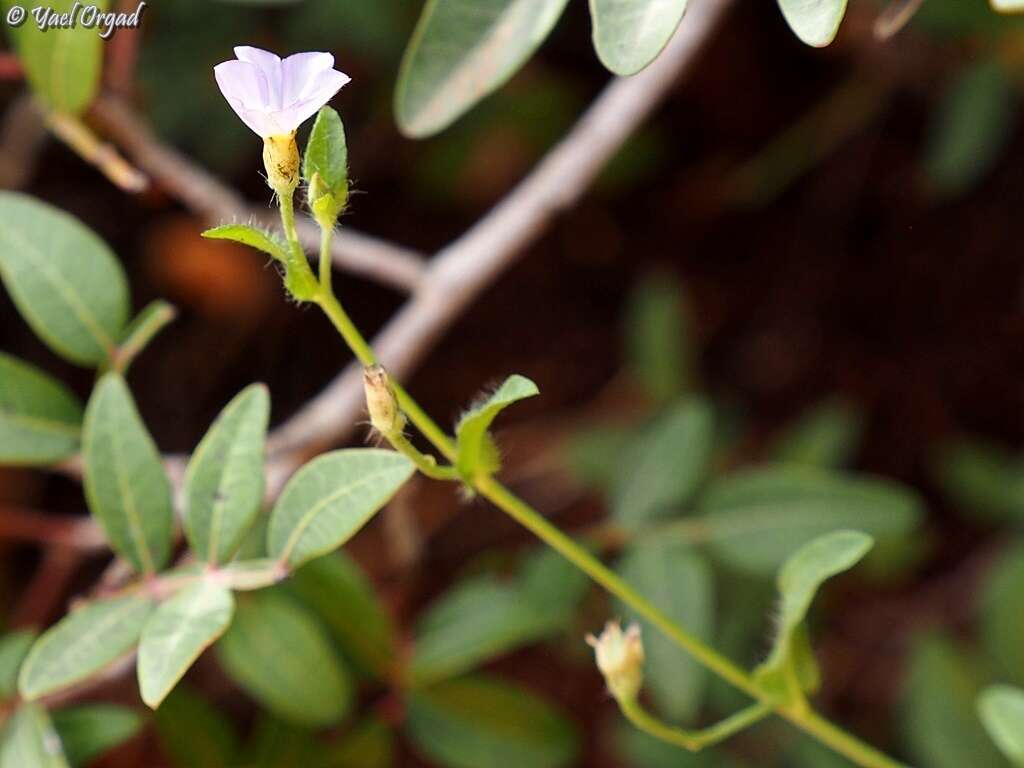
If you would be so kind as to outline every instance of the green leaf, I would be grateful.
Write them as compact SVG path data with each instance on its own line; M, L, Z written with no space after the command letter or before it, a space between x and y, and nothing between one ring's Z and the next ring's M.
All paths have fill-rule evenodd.
M612 513L622 523L633 524L674 513L691 498L705 478L709 468L713 444L713 420L710 406L703 400L693 399L678 403L659 416L656 421L629 445L620 461L611 497Z
M674 621L684 627L699 640L710 641L714 634L714 588L711 570L706 560L685 544L662 543L630 547L625 551L615 568L622 578ZM618 603L618 611L627 621L637 621L642 627L646 659L645 680L657 709L664 716L673 720L688 721L695 717L702 703L707 683L707 674L703 667L681 650L656 627L640 617L628 606Z
M139 713L126 707L104 704L87 704L56 711L52 717L54 726L61 739L68 762L75 768L86 765L99 756L127 741L137 734L144 723Z
M914 492L897 484L850 474L822 471L812 468L786 466L736 472L711 484L703 496L698 507L705 515L699 519L711 552L729 566L742 572L758 575L771 573L803 545L821 535L837 529L851 528L865 532L878 539L880 548L899 541L915 529L922 515L922 503Z
M626 315L626 349L630 367L657 403L665 403L685 390L690 373L690 353L687 336L688 325L678 286L661 276L649 276L639 281L630 297ZM592 9L602 6L614 10L617 16L628 15L629 0L591 0ZM665 4L665 0L638 3L650 9ZM645 10L634 17L637 22L643 23ZM673 4L685 6L685 0L667 0ZM609 28L608 36L615 36L614 28Z
M490 474L497 470L499 464L496 448L487 433L492 423L501 411L519 401L540 394L536 384L527 378L518 375L514 375L507 378L495 392L472 407L460 419L456 427L457 457L456 464L460 473L468 480L481 473Z
M779 696L787 700L817 686L817 670L803 623L815 595L826 580L851 568L865 556L874 543L871 537L858 531L835 531L815 539L802 547L785 562L778 576L778 587L781 597L781 609L775 642L770 657L755 671L755 676L763 685L771 687ZM801 683L802 691L791 691L791 676L786 671L792 671Z
M977 716L976 699L979 691L978 674L973 660L961 653L948 637L934 635L919 639L912 648L902 711L904 716L903 730L910 755L915 764L932 768L1003 768L1006 764L988 737Z
M90 510L102 527L112 548L139 572L155 573L165 565L170 554L173 522L171 491L158 450L143 423L124 380L115 373L104 375L97 385L86 408L83 443L85 492Z
M830 399L811 407L789 428L782 434L771 450L771 458L779 462L799 464L826 469L837 469L848 463L857 449L863 429L861 414L844 402Z
M19 311L38 336L54 351L74 363L92 366L106 360L113 351L127 321L129 298L128 285L121 267L106 243L71 215L18 192L0 192L0 276Z
M343 736L338 744L331 749L326 763L329 768L390 768L394 763L394 736L388 725L383 721L375 717L370 717L355 726Z
M128 653L137 643L145 623L153 609L153 603L146 598L131 595L92 603L73 611L39 638L23 663L19 677L19 691L25 699L32 700L71 686L91 676Z
M543 547L527 557L518 578L519 591L531 610L545 617L552 629L565 629L570 625L580 604L592 585L589 577L559 553L547 547Z
M333 195L347 194L348 182L348 169L347 146L344 128L340 117L334 109L326 106L319 111L306 145L303 164L303 177L307 183L312 181L314 174L319 174L322 180Z
M224 585L203 579L184 588L157 608L143 628L139 648L137 672L142 700L155 710L202 652L219 638L230 624L234 609L234 600L230 591Z
M397 654L393 624L362 569L343 552L340 551L311 561L298 570L287 583L287 588L316 613L326 625L349 658L364 671L383 678L395 662Z
M777 0L787 23L800 40L809 46L820 47L827 46L834 40L846 10L847 0Z
M17 695L17 681L20 668L36 638L36 632L29 630L20 630L5 634L0 639L0 700L9 699Z
M1024 767L1024 690L1008 685L994 685L984 690L978 699L978 712L983 724L994 742L1016 767Z
M239 686L276 715L298 725L321 727L335 724L348 713L353 697L352 685L323 628L307 611L278 590L270 589L249 594L239 598L234 622L217 645L218 658L226 672Z
M78 450L81 434L82 407L76 398L59 382L39 370L16 358L0 353L0 464L43 465L55 462L74 454Z
M1000 676L1019 686L1024 686L1024 613L1021 609L1021 597L1024 593L1024 547L1019 546L1000 557L987 576L983 589L981 605L980 630L981 638L987 654L994 663Z
M260 383L246 388L225 407L193 453L185 475L184 488L184 528L190 547L200 560L214 564L224 563L235 553L259 512L264 492L264 463L265 441L270 409L268 389Z
M572 724L547 703L522 689L481 675L449 681L423 691L412 692L408 701L408 734L414 745L428 758L446 768L523 768L557 768L575 764L579 742Z
M79 113L89 106L99 89L105 41L100 37L100 28L87 28L79 22L68 28L39 29L33 19L29 19L17 27L7 26L27 78L36 96L48 107L61 112ZM76 4L71 0L54 0L45 6L60 14L71 12ZM109 10L109 0L99 0L94 4L101 11ZM4 0L5 11L15 5L14 0Z
M936 475L945 492L961 507L961 511L991 521L1024 521L1024 462L1021 457L984 442L969 440L962 440L943 445L934 463Z
M518 70L550 33L566 5L568 0L428 0L403 58L396 89L394 109L399 128L408 137L424 137L440 132L483 98L504 84Z
M313 767L320 768L326 760L326 750L323 744L312 731L279 720L264 714L260 716L245 751L244 759L239 763L246 768L282 768Z
M237 591L248 591L262 589L276 584L283 580L288 574L287 570L276 560L268 558L261 558L253 560L236 560L220 568L220 575L224 583L229 589Z
M372 449L345 449L321 455L307 464L292 477L272 511L267 534L268 554L285 562L294 569L314 558L336 549L354 535L392 496L413 473L414 467L410 460L395 451Z
M487 576L466 581L455 586L430 606L418 625L410 674L415 685L422 686L463 673L522 645L535 641L550 631L551 623L546 614L534 610L514 586L504 585Z
M604 65L615 74L626 76L637 73L651 63L667 44L680 22L687 5L687 0L589 0L593 26L593 42L599 58Z
M7 723L0 746L0 767L5 768L68 768L68 763L63 753L61 741L52 724L48 714L42 706L31 704L24 704L17 709Z
M133 361L149 344L162 329L177 317L177 308L163 300L156 300L149 303L129 324L122 332L113 362L113 368L124 376Z
M933 117L924 162L926 176L939 195L946 198L958 196L968 191L991 171L999 157L1004 153L1013 134L1016 106L1016 96L1013 83L999 61L995 57L984 59L961 70L947 88Z
M203 232L202 237L210 239L233 241L259 250L280 262L287 263L288 258L287 254L288 246L275 235L253 226L242 224L231 224L216 227Z
M575 478L584 485L606 490L613 485L620 458L634 434L634 429L624 426L608 425L585 428L571 436L566 446L565 458L570 470Z
M192 691L184 684L180 684L172 691L155 714L156 732L164 751L172 760L172 764L178 768L221 768L237 764L234 759L238 751L238 740L231 723L220 710Z

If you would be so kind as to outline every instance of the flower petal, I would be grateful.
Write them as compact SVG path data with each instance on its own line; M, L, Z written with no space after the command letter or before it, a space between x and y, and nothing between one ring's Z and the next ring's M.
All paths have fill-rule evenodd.
M292 104L288 104L283 110L274 113L273 117L280 126L288 131L294 130L323 106L330 101L340 88L351 80L348 76L335 70L327 70L320 73L304 98Z
M217 65L214 69L215 79L222 93L232 108L249 127L260 135L264 135L247 116L260 111L265 111L268 98L268 87L264 75L256 66L247 62L232 60Z
M274 53L250 46L235 46L234 51L238 60L255 65L265 76L268 87L269 97L266 103L266 108L279 110L285 105L282 87L283 74L282 69L282 60Z
M330 53L316 52L305 52L291 55L282 61L282 92L284 105L290 105L302 100L308 96L308 91L318 74L326 70L332 69L334 65L334 57Z

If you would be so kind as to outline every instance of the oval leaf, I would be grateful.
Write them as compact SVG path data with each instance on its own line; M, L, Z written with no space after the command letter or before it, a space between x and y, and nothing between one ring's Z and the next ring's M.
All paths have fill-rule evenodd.
M303 177L307 183L312 181L314 174L319 174L331 193L336 195L340 192L347 190L348 178L347 144L343 125L339 115L334 109L324 106L318 113L306 145L303 163Z
M35 93L45 105L58 111L76 113L83 111L92 101L99 87L105 40L100 37L101 28L89 28L78 22L67 28L48 28L42 31L32 18L16 27L7 25L27 78ZM70 0L54 0L45 6L57 14L76 12L81 15L81 4ZM109 0L99 0L93 3L101 12L109 9ZM4 7L9 8L15 4L12 0L5 0Z
M287 484L271 515L267 535L268 554L285 562L293 568L337 548L354 535L391 497L412 474L414 467L409 459L393 451L374 449L346 449L322 455L301 468Z
M157 448L142 422L130 393L122 378L115 374L106 374L95 388L86 410L83 442L85 492L90 509L103 528L112 548L138 571L148 573L159 571L166 563L170 553L173 522L171 491Z
M710 551L732 568L757 575L772 573L804 544L830 531L847 528L863 531L879 539L881 546L897 542L914 529L922 515L922 504L915 493L895 483L803 467L773 467L732 474L710 485L700 502L699 509L707 514L700 521L705 527Z
M137 596L127 596L93 603L75 610L42 635L33 647L21 668L19 679L19 691L25 699L31 700L73 685L91 676L130 651L138 641L143 627L154 607L150 600Z
M264 491L264 466L265 440L270 408L268 391L264 385L256 384L245 389L224 408L193 454L186 471L184 487L184 528L190 547L199 559L212 564L224 563L235 553L259 511Z
M1024 766L1024 690L1006 685L989 686L978 698L978 709L979 715L990 736L1000 749L1015 766Z
M631 547L615 567L620 576L672 619L702 641L710 641L714 635L714 595L712 573L705 559L684 544L654 544ZM645 677L655 703L663 715L674 720L689 720L697 713L702 702L707 679L704 668L682 651L658 629L638 616L625 605L620 604L618 610L626 619L638 621L642 627L646 657Z
M413 743L430 759L447 768L523 768L556 768L573 764L579 747L573 725L547 703L522 689L490 678L479 676L450 681L411 695L408 704L408 732Z
M217 645L218 657L227 674L242 688L276 715L295 724L316 727L334 724L347 714L352 700L352 687L348 677L320 624L304 609L279 591L265 590L240 597L234 622Z
M19 707L11 717L5 728L0 746L0 765L4 768L68 768L69 765L64 755L61 741L51 722L48 714L43 707L32 704L26 704Z
M994 663L1001 678L1018 685L1024 685L1024 612L1021 608L1021 597L1024 593L1024 547L1018 547L1001 556L988 575L983 589L981 623L981 636L986 653Z
M89 704L60 710L53 714L53 724L61 740L68 762L73 766L82 766L133 737L142 728L143 720L135 710L124 707L104 704Z
M0 276L19 311L39 337L57 353L71 361L83 365L96 365L112 356L128 317L128 287L122 268L107 245L95 234L76 219L60 210L20 193L0 192Z
M148 620L142 632L139 649L137 672L142 699L151 708L156 709L202 652L222 635L230 623L234 609L234 602L231 592L222 585L204 579L184 588L157 608Z
M538 639L550 631L552 624L546 613L535 610L516 587L501 584L489 577L482 577L457 585L430 606L418 625L410 674L415 684L420 686L462 673L517 647Z
M847 0L777 0L787 23L800 40L808 45L816 47L825 47L834 40L846 10Z
M12 698L17 694L17 683L19 671L24 660L36 639L36 632L29 630L21 630L8 633L0 637L0 700Z
M612 72L619 75L631 75L637 73L653 61L667 44L681 21L687 4L687 0L590 0L594 45L601 62Z
M611 495L612 512L618 520L625 523L636 523L656 517L679 512L678 507L689 501L707 474L712 453L713 423L710 405L702 400L689 400L672 407L627 447L619 463Z
M283 263L287 261L288 246L271 233L250 225L240 224L231 224L216 227L203 232L202 237L210 239L229 240L257 249Z
M483 98L504 84L532 54L548 35L567 4L567 0L428 0L403 58L395 95L395 114L400 130L409 137L424 137L441 131Z
M154 716L156 734L164 752L171 760L171 764L177 768L220 768L237 765L238 738L223 710L214 706L208 701L189 689L186 683L177 686L165 700Z
M461 417L456 428L457 450L457 467L464 478L471 479L479 472L490 473L498 468L496 449L486 433L494 420L501 411L516 402L537 395L539 391L535 383L522 376L514 375L507 378L494 393L474 406Z
M35 368L13 357L0 353L0 464L15 464L34 465L49 464L72 455L78 450L81 433L82 409L78 401L62 384Z

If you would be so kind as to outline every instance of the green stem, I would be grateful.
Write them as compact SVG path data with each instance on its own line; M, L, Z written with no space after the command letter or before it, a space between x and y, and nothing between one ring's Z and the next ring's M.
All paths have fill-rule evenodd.
M321 227L320 253L319 256L319 277L321 290L324 295L333 295L332 286L332 260L330 250L330 246L333 235L333 227Z
M754 704L707 728L696 731L690 731L665 723L645 710L636 698L618 702L622 713L639 729L662 741L678 746L696 753L707 747L721 742L772 714L774 710L770 705L762 703Z
M409 458L421 473L435 480L450 481L460 479L455 466L440 466L433 457L420 452L401 432L384 435L385 439L390 443L395 450Z

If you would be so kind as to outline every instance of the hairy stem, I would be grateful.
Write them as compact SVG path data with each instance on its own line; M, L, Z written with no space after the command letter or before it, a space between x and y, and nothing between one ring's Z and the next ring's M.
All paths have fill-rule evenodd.
M762 703L754 704L711 726L697 731L690 731L665 723L645 710L636 698L629 700L620 700L619 705L622 712L637 728L662 741L679 746L692 752L696 752L725 740L775 712L770 705Z

